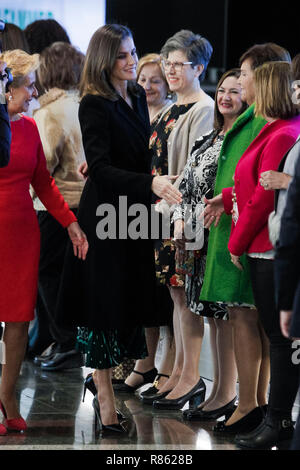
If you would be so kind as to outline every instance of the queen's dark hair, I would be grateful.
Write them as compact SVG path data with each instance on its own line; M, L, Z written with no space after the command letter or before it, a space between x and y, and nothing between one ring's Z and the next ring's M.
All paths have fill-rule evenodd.
M90 41L87 51L80 86L80 96L82 97L87 94L96 94L113 101L117 100L117 94L110 82L110 78L122 41L128 37L132 37L132 31L126 26L118 24L108 24L99 28L93 35ZM133 90L138 89L138 85L130 84Z

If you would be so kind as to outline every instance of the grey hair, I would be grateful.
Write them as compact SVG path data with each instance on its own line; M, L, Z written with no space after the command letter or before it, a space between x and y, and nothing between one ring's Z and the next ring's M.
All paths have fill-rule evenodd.
M200 76L200 82L204 79L206 70L212 54L213 50L212 46L208 40L200 35L188 30L181 30L167 40L161 50L161 56L168 57L169 53L178 50L180 50L186 53L188 61L192 62L192 66L198 65L202 64L204 68L202 73Z

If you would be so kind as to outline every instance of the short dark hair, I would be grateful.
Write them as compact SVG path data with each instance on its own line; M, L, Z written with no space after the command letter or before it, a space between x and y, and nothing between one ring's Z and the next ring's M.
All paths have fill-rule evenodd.
M15 25L10 23L6 23L4 31L2 33L2 51L14 50L18 49L30 53L30 49L24 32L22 29Z
M41 86L46 90L57 87L58 88L66 90L74 89L78 88L84 61L84 55L73 46L70 44L63 42L57 42L43 50L43 51L40 55L40 66L38 70L38 76Z
M218 108L217 99L218 91L227 77L234 77L239 78L240 74L240 70L239 68L235 68L225 72L220 79L217 85L216 89L215 98L214 119L214 129L216 129L221 130L224 124L224 117L220 112ZM240 112L241 115L247 108L247 103L243 102L242 102L242 106Z
M204 79L207 67L211 57L213 50L212 46L208 40L200 35L188 30L181 30L167 40L161 50L161 54L166 58L170 52L180 50L187 54L188 61L192 62L192 66L198 65L202 64L204 68L202 73L199 78L201 82Z
M36 53L41 53L44 49L50 45L55 42L62 42L71 43L68 35L64 28L54 19L48 19L46 20L37 20L27 26L24 31L26 37L29 45L31 54Z
M239 62L240 66L247 59L251 61L251 66L253 70L267 62L276 61L280 61L291 62L291 57L288 51L284 48L274 43L269 42L271 43L257 44L249 48L240 58Z

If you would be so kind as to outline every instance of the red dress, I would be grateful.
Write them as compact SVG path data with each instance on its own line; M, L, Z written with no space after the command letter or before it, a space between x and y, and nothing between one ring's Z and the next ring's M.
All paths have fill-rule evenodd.
M44 204L49 212L65 227L77 220L65 202L48 171L39 134L34 119L22 116L20 120L11 123L12 137L10 162L7 167L0 169L0 321L7 322L21 322L33 320L37 291L39 258L40 254L40 231L29 190L30 183L40 199Z

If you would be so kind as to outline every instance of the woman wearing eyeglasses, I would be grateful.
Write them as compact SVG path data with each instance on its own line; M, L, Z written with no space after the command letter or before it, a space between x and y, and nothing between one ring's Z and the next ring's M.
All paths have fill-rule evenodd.
M212 53L212 47L208 40L188 30L182 30L167 40L161 51L163 59L162 63L169 88L176 96L176 102L170 106L158 121L150 139L150 145L153 150L152 175L181 175L189 154L196 139L213 128L214 102L201 88L200 82L203 78ZM203 322L186 307L184 284L184 276L176 273L175 253L176 249L173 241L169 238L162 240L157 240L155 244L156 273L158 284L169 286L174 305L174 314L173 319L176 350L175 362L171 376L160 389L158 393L146 397L142 400L150 405L155 400L155 407L169 409L180 409L189 400L203 400L205 392L205 384L199 377L197 356L194 352L200 350L203 333ZM157 197L153 202L157 203L156 210L168 216L171 210L165 200L159 201ZM174 183L179 186L181 177Z

